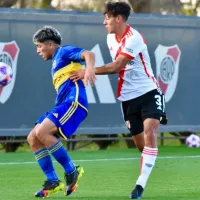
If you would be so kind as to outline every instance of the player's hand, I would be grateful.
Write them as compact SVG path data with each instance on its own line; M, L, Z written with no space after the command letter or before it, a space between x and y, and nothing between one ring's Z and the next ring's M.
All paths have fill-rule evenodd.
M81 69L81 70L76 72L72 72L70 75L70 79L74 81L74 82L79 80L84 79L85 73L85 69Z
M84 80L87 86L88 82L93 86L95 84L96 78L95 73L93 67L92 69L88 68L86 68L85 71Z

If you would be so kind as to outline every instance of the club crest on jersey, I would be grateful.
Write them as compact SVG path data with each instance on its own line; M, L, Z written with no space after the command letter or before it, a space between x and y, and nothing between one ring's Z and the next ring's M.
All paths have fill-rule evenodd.
M19 48L15 41L12 41L8 43L1 43L0 41L0 62L3 62L11 66L13 72L13 76L11 82L5 87L0 89L0 102L3 104L8 100L13 90L15 83L17 67L17 62L20 49Z
M178 79L179 69L179 64L181 53L180 49L179 49L178 45L170 46L164 46L159 44L155 51L156 67L157 79L160 87L165 95L165 99L168 103L173 96L173 95L176 89Z

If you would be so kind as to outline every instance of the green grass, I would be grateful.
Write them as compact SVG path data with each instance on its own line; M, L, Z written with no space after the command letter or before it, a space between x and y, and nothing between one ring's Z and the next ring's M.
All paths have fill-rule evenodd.
M80 164L84 167L85 173L79 184L79 187L75 193L68 197L64 196L62 192L51 196L47 199L58 200L64 199L81 200L125 200L129 199L128 196L138 176L139 170L139 161L140 153L138 153L136 149L122 149L118 150L94 151L80 151L70 152L71 157L76 160L76 164ZM200 158L183 158L182 156L186 156L199 155L200 149L191 149L184 146L174 147L169 147L165 146L160 148L159 155L161 157L168 156L181 156L179 158L158 158L156 164L145 190L143 199L150 200L193 200L200 199L199 187L200 183L199 175L200 176L199 168L200 164ZM29 200L36 199L33 194L42 187L41 185L45 178L36 163L26 164L21 162L35 162L33 155L29 152L19 152L17 153L0 153L0 199L5 200ZM135 160L124 160L96 161L93 159L128 158L134 158L139 158ZM63 169L56 163L54 163L61 180L63 181ZM11 162L20 162L17 164L5 164ZM91 160L89 161L82 161L84 160Z

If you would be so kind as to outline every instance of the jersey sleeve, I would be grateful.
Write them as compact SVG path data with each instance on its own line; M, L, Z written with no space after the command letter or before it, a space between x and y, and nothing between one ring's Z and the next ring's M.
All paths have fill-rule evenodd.
M85 52L85 49L76 47L74 46L64 46L62 49L61 54L62 58L70 60L76 62L82 62L83 60L81 59L81 55L84 50Z
M146 45L141 35L140 34L136 34L131 37L125 39L124 44L122 47L120 54L125 56L131 59L134 59L141 51L142 53L142 50L146 48Z

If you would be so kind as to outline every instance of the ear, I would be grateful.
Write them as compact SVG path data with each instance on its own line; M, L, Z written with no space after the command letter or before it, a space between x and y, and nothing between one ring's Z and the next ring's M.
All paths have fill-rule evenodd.
M48 41L50 42L48 43L51 48L53 46L53 42L52 41Z
M120 15L119 14L116 18L117 23L118 23L124 20L122 16Z
M116 18L116 22L119 23L121 20L121 16L119 14Z

